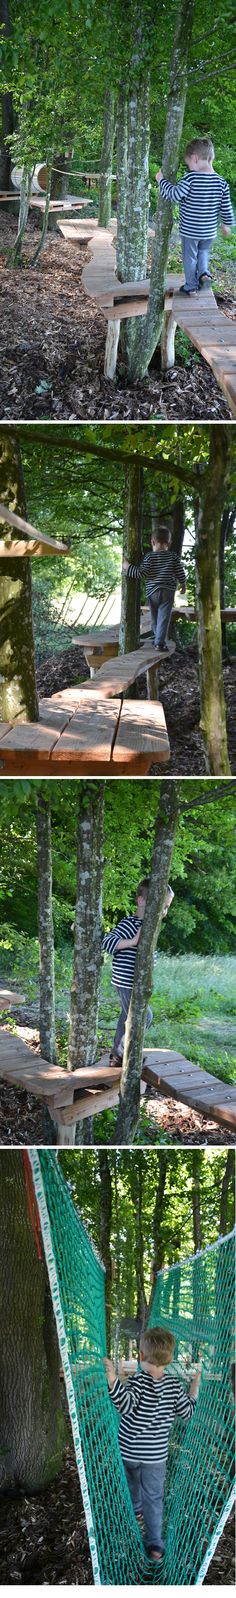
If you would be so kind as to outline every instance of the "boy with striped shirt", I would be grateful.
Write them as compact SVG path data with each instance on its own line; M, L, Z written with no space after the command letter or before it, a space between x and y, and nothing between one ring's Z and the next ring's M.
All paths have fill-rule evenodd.
M134 915L122 918L115 929L104 936L102 942L103 951L112 955L112 984L117 990L121 1005L121 1010L116 1029L113 1047L110 1057L110 1063L115 1064L120 1063L123 1053L125 1026L131 997L134 975L136 952L140 936L145 909L149 883L149 879L145 878L140 883L137 890L136 901L137 909ZM168 886L163 912L165 917L174 896L173 891L169 885ZM152 1019L152 1011L149 1005L147 1009L146 1025L150 1026Z
M180 230L183 261L185 272L185 281L179 292L188 295L207 288L210 282L209 259L212 243L217 232L218 221L221 220L223 235L228 236L234 224L234 217L228 183L213 169L214 147L210 138L194 138L186 147L185 158L188 171L181 179L174 184L164 178L161 169L156 175L156 180L159 184L161 197L166 201L180 201Z
M165 525L161 525L151 536L151 550L146 553L138 566L129 563L128 559L124 556L123 563L123 568L128 579L143 576L146 585L151 615L155 648L164 653L168 652L167 632L173 607L176 588L178 584L184 594L186 588L185 573L182 562L177 554L170 546L170 535L169 530Z
M121 1415L119 1443L135 1514L143 1516L145 1529L145 1545L150 1558L157 1562L161 1560L164 1550L162 1531L163 1502L169 1435L176 1418L188 1422L192 1417L199 1390L201 1365L197 1370L187 1391L179 1376L166 1368L173 1362L175 1341L170 1332L160 1326L142 1333L140 1351L140 1367L125 1385L120 1382L110 1358L104 1361L111 1398Z

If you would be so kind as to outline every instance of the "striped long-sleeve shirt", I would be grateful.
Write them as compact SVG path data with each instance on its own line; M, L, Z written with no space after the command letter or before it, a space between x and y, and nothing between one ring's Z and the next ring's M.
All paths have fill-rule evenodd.
M209 173L201 172L195 172L188 170L180 180L173 184L162 177L160 184L160 192L163 199L170 201L180 201L180 232L182 237L212 240L216 236L218 220L229 226L234 226L234 216L228 183L221 176L214 171Z
M180 558L174 550L166 548L159 550L151 550L147 552L138 566L130 563L127 573L127 577L134 577L143 576L146 584L148 597L152 598L162 589L174 594L178 582L185 590L185 574L183 565Z
M116 928L104 936L102 942L102 949L112 956L112 983L115 987L122 988L131 988L133 982L135 962L138 945L135 944L128 949L119 951L117 947L120 941L126 938L132 940L139 929L142 925L142 920L136 915L127 917L123 917L118 924Z
M174 1421L179 1416L185 1423L192 1418L196 1401L189 1397L188 1393L180 1379L171 1369L167 1367L162 1378L154 1380L150 1373L141 1370L124 1385L117 1378L109 1394L121 1415L119 1434L119 1443L123 1459L130 1464L158 1462L167 1458L169 1437Z

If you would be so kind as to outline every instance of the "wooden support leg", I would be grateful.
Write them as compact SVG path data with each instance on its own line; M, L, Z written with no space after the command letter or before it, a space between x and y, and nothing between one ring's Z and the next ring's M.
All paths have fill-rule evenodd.
M148 668L147 675L147 696L149 700L159 700L159 674L157 666L154 665Z
M70 1146L74 1146L75 1142L76 1130L76 1122L67 1124L63 1124L61 1120L57 1119L57 1146L64 1147Z
M117 355L120 331L120 320L116 319L112 320L110 319L108 322L105 352L104 373L105 377L111 380L115 379L117 359Z
M162 371L168 370L174 367L175 363L175 339L176 327L177 325L173 315L172 309L170 303L170 299L165 305L163 325L161 341L161 363Z

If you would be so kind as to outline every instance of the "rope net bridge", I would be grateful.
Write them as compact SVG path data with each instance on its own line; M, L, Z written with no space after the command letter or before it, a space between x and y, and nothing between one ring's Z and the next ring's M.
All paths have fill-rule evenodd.
M179 1421L172 1433L167 1476L165 1516L166 1552L159 1570L145 1553L139 1528L135 1519L118 1444L117 1416L110 1399L102 1360L106 1350L104 1269L70 1196L70 1190L61 1173L55 1152L30 1150L29 1156L60 1348L77 1463L87 1525L95 1584L201 1584L233 1500L234 1448L234 1409L231 1379L232 1343L234 1320L234 1233L186 1262L159 1272L149 1325L161 1323L175 1334L177 1366L183 1378L201 1352L203 1367L199 1398L193 1418L186 1428Z

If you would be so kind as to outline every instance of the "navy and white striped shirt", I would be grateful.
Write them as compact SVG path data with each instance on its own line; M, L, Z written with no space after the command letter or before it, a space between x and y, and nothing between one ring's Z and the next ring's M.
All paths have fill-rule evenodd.
M163 200L180 201L180 232L182 237L212 240L215 236L219 219L228 226L234 226L234 215L232 207L229 187L226 181L217 172L195 172L188 170L180 180L173 184L162 177L160 184L160 192Z
M135 1375L124 1385L117 1378L110 1392L110 1396L121 1414L119 1433L119 1443L123 1459L129 1464L149 1463L167 1460L169 1435L177 1416L186 1422L192 1417L196 1401L189 1397L188 1393L179 1377L168 1367L160 1379L154 1380L151 1374L139 1369Z
M115 987L122 988L131 988L133 983L135 963L138 945L135 945L129 949L119 951L117 947L119 941L127 938L131 940L142 925L142 920L136 915L127 917L123 917L115 929L104 936L102 942L102 949L112 956L112 983Z
M159 550L151 550L147 552L141 562L138 566L130 564L127 573L127 577L134 577L143 576L146 584L148 597L152 598L159 591L163 588L173 595L173 600L176 587L179 582L185 590L185 574L183 565L177 553L171 549L166 548Z

